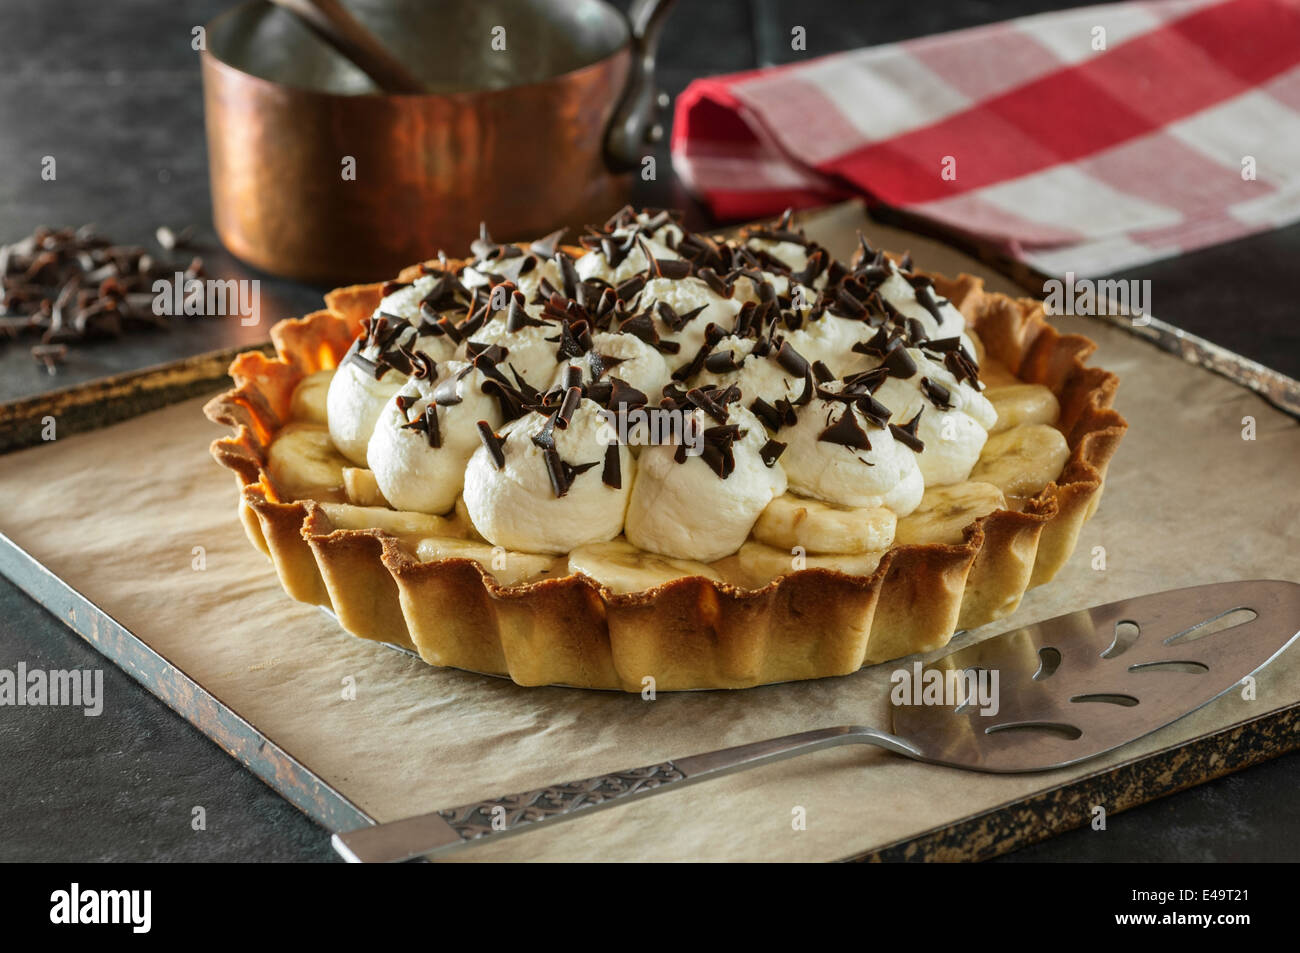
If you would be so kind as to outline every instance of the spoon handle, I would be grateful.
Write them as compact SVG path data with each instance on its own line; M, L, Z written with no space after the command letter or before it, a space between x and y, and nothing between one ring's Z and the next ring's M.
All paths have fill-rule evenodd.
M278 7L291 13L371 78L386 93L427 93L427 87L380 43L375 35L358 22L338 0L270 0Z

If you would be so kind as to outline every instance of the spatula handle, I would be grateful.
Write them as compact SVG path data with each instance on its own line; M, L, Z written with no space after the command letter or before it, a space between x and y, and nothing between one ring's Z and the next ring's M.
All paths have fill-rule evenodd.
M529 831L544 823L555 822L711 778L833 746L854 743L870 743L913 758L919 753L907 742L883 732L863 726L841 726L795 734L477 802L332 836L334 848L351 862L394 862L441 853L496 837Z

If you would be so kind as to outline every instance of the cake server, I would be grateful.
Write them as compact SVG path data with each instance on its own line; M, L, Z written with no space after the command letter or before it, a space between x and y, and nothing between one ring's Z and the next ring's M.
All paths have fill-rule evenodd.
M892 733L857 724L823 728L490 799L334 835L331 843L343 857L352 862L391 862L438 854L557 822L701 781L829 747L855 743L870 744L919 761L982 772L1017 773L1056 769L1102 755L1180 719L1229 691L1277 657L1300 633L1300 584L1274 579L1209 584L1125 599L1025 626L974 644L927 663L909 663L894 672L891 705Z

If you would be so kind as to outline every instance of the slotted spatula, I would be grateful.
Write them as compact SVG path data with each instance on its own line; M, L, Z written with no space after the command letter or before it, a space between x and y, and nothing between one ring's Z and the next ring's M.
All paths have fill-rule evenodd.
M1049 770L1095 757L1167 725L1217 698L1272 661L1300 634L1300 583L1259 580L1204 585L1122 600L1026 626L966 647L927 664L901 665L896 674L898 693L907 704L892 704L892 734L864 726L840 726L814 730L506 796L334 835L333 846L350 862L390 862L437 854L539 826L722 775L837 745L865 742L920 761L985 772L1010 773Z

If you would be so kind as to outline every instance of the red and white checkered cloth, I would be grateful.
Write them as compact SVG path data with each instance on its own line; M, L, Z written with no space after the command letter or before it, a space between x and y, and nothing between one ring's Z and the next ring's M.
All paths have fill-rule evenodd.
M680 178L721 219L751 219L858 195L990 242L1048 274L1102 275L1300 220L1300 0L1161 0L1090 7L814 59L802 64L696 80L679 96L672 138L673 163Z

